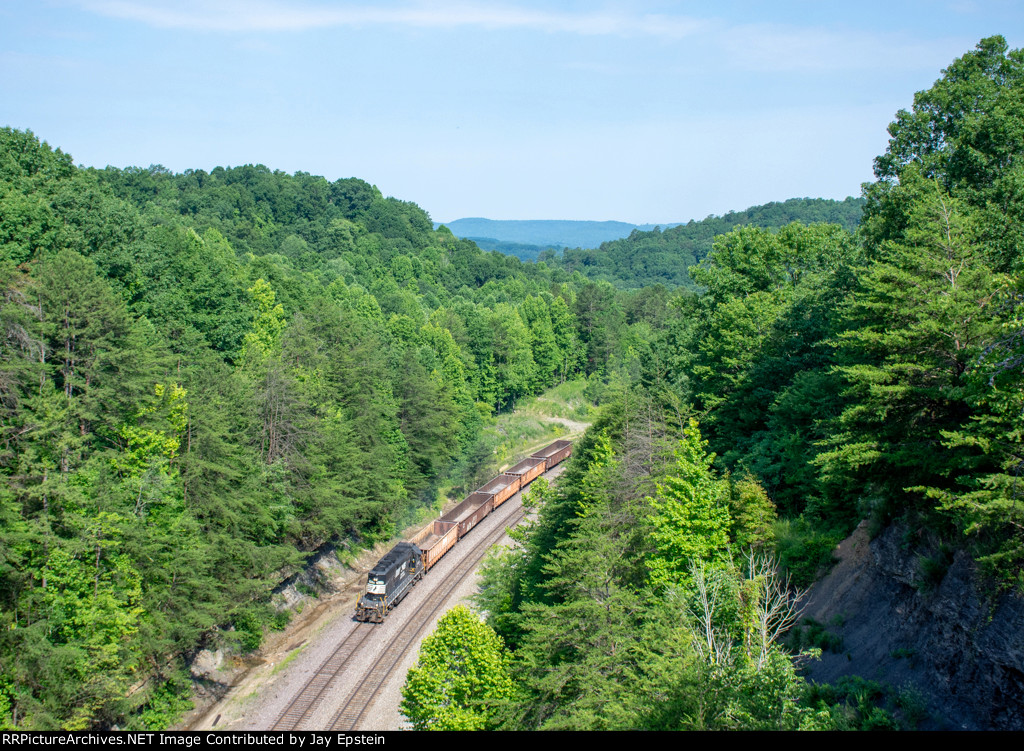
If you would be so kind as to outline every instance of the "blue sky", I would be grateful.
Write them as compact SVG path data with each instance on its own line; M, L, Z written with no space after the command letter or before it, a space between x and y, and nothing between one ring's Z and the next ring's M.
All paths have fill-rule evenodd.
M264 0L0 0L0 124L30 130L87 166L161 164L176 171L253 163L336 178L358 176L390 195L419 204L438 222L476 215L499 219L612 219L639 223L682 221L785 198L856 196L887 141L886 127L898 109L911 106L914 92L931 86L945 66L991 34L1003 34L1012 48L1024 47L1024 2L1012 0L809 2L542 2Z

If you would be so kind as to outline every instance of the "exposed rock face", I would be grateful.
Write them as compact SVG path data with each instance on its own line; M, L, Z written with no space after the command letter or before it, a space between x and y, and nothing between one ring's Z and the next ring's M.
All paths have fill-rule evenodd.
M278 596L279 607L294 608L298 605L325 595L332 595L344 589L347 584L347 577L352 571L338 560L336 546L326 545L315 553L307 562L303 569L274 589L274 594Z
M224 660L224 650L213 651L204 649L199 651L193 659L189 667L192 674L195 678L221 683L226 681L228 673Z
M912 685L928 700L930 716L926 728L1024 730L1024 598L1016 595L989 596L978 582L976 569L968 554L956 553L941 580L925 588L918 551L927 548L904 529L893 525L871 541L864 522L836 551L840 561L829 575L813 586L804 616L814 618L843 639L842 654L825 653L821 661L810 664L807 677L818 682L833 682L841 676L854 674L898 687Z
M311 603L322 606L328 597L351 587L352 570L339 561L336 547L329 544L311 556L304 568L279 585L274 591L274 603L280 610L289 609L300 612ZM198 651L189 662L189 669L195 681L196 691L201 694L211 693L218 698L255 664L262 664L261 652L239 655L236 646L222 640L215 640L212 648Z

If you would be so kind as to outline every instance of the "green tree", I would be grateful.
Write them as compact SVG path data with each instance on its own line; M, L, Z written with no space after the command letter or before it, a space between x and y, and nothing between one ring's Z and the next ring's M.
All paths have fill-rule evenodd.
M943 447L953 451L967 451L978 457L978 465L956 477L956 484L951 487L929 487L924 490L942 509L953 514L962 530L974 540L980 562L1004 583L1024 586L1024 503L1020 491L1020 476L1024 463L1024 432L1020 418L1024 410L1024 374L1020 367L1024 360L1024 308L1021 304L1023 285L1018 277L999 290L994 302L1001 321L996 341L988 346L966 374L965 400L972 410L972 418L959 429L943 431Z
M776 519L775 506L763 488L752 474L748 473L738 480L728 478L728 505L732 524L729 536L741 551L762 550L771 547L774 542L773 524Z
M546 500L538 524L523 541L523 554L511 553L506 560L511 569L509 578L497 577L495 596L503 599L498 608L521 611L517 617L498 612L497 622L512 629L516 640L515 664L524 696L504 713L502 728L569 730L621 729L633 727L634 718L627 710L624 697L631 692L635 657L641 648L639 628L645 610L644 597L633 585L637 580L637 508L614 492L620 485L621 469L606 431L594 431L574 460L570 483L564 474L556 491L541 485Z
M499 303L494 308L490 316L490 323L493 334L493 345L494 365L497 378L498 396L496 406L500 409L510 407L517 398L532 393L536 379L536 368L531 348L530 332L514 308L507 303Z
M439 620L436 630L423 641L417 663L408 673L402 692L401 709L417 730L479 730L492 728L493 706L511 699L514 691L514 683L509 668L509 662L501 640L494 631L463 605L449 611Z
M1024 239L1024 163L1020 160L1024 150L1024 50L1009 50L1004 37L994 36L981 40L975 49L956 59L930 89L916 93L911 111L900 110L889 128L890 140L886 153L875 160L877 182L867 187L864 225L869 242L876 244L885 240L899 240L909 223L912 205L903 186L906 170L912 166L925 178L938 180L944 189L982 214L978 229L979 240L985 245L996 268L1002 272L1019 261L1019 249Z
M550 307L550 317L556 345L559 354L558 373L562 381L579 371L582 361L584 348L579 338L576 319L564 297L558 295L552 301Z
M943 448L943 435L960 429L971 420L972 409L965 399L968 371L995 333L993 297L1000 282L973 239L971 212L960 201L946 193L934 180L921 179L912 168L903 172L904 185L913 186L920 196L909 215L902 241L886 241L878 251L880 258L860 276L860 288L847 309L847 329L839 338L839 370L848 384L849 406L842 412L839 431L829 440L833 449L817 459L828 475L854 482L866 497L876 497L893 513L906 506L921 508L919 491L908 497L905 491L913 486L949 487L949 478L976 463L972 450Z
M698 407L706 411L701 423L725 467L754 471L779 504L798 512L821 490L818 475L807 463L821 451L815 444L831 432L829 422L841 409L839 377L829 375L834 350L824 344L836 333L841 305L855 280L852 270L860 254L852 235L836 225L788 225L775 233L748 226L716 239L713 251L691 275L707 289L701 299L679 299L679 312L690 320L669 327L669 348L683 351L675 358Z
M255 309L252 330L244 336L242 348L242 358L257 360L264 359L271 355L278 347L280 336L287 324L283 306L275 301L275 294L271 285L261 278L248 290L253 300Z
M585 351L586 365L586 373L602 372L616 346L624 320L624 316L616 301L614 288L606 282L587 284L580 290L575 302L574 310L581 344Z
M560 359L548 309L543 300L529 295L519 308L519 313L529 330L533 358L536 365L536 377L535 390L540 390L554 383Z
M689 569L692 561L723 561L727 556L731 522L728 509L727 486L717 478L711 466L715 456L706 452L707 442L702 439L697 422L692 419L676 449L676 464L668 476L658 482L656 494L650 499L651 513L649 521L653 528L650 535L653 550L647 560L652 585L659 590L676 586L689 579Z
M134 663L137 646L133 640L141 613L141 579L125 556L113 556L112 565L103 572L71 556L63 548L52 552L43 571L48 584L41 594L49 614L50 637L55 644L72 646L77 659L64 667L71 673L66 677L79 684L75 705L64 709L71 714L63 723L64 729L83 730L104 717L106 704L118 701L136 667ZM117 521L113 514L103 514L96 524L106 526Z

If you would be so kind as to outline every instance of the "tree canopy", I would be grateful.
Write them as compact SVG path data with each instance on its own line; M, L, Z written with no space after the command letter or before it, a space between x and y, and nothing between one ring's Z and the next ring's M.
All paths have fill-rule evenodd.
M403 690L402 711L416 730L480 730L493 728L494 705L511 700L514 687L507 656L501 640L494 631L463 605L449 611L440 619L434 632L423 640L416 665L410 669Z

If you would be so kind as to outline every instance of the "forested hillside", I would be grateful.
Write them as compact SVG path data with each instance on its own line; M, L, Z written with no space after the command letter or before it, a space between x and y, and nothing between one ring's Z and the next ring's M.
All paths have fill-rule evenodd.
M481 248L485 250L497 251L524 261L537 261L546 250L551 252L545 256L550 262L551 254L557 255L561 250L560 246L546 245L535 245L505 241L489 237L466 236L466 239L471 240Z
M481 426L522 397L577 375L609 373L611 355L657 326L665 304L634 311L608 286L480 249L433 226L417 205L389 198L358 178L331 182L306 173L284 174L257 165L173 174L159 167L86 171L27 131L0 130L0 332L0 512L3 518L0 549L0 726L25 728L164 727L181 691L182 658L225 639L244 650L257 646L264 630L283 622L268 593L327 541L347 545L384 539L447 488L456 497L495 469Z
M848 198L843 201L803 198L771 203L683 224L663 230L656 228L650 231L634 230L628 237L603 243L595 249L577 248L564 250L559 258L544 252L538 256L553 265L571 271L580 271L589 278L609 282L619 288L634 289L660 284L670 288L681 287L696 288L688 270L705 258L711 250L715 238L741 226L777 230L791 223L833 223L853 232L858 226L864 204L864 198Z
M967 551L992 591L1024 587L1024 506L1020 494L1024 365L1024 54L993 36L959 59L890 126L891 142L862 201L804 205L864 215L826 224L788 223L787 205L625 239L559 262L525 264L435 229L426 213L355 178L336 181L252 165L175 174L159 167L86 170L27 131L0 132L0 729L164 728L184 703L183 661L202 647L229 642L245 651L285 619L268 594L321 545L376 542L447 492L457 497L494 472L483 425L524 397L577 375L587 377L586 396L604 408L556 489L538 487L538 521L488 572L483 604L505 645L481 635L502 666L500 691L446 717L478 727L580 729L911 727L907 714L874 706L854 691L809 687L797 672L804 644L782 644L793 601L783 576L805 585L827 564L834 544L864 517L880 528L897 518L913 531L906 547ZM922 580L943 576L943 560L921 558Z
M990 593L1024 591L1024 501L1022 497L1024 382L1024 242L1024 53L994 36L957 60L891 124L889 148L875 163L876 182L866 188L863 224L857 234L835 224L789 225L776 232L749 226L728 231L691 273L702 295L677 295L628 376L605 394L606 409L578 448L557 489L538 489L539 520L521 535L522 545L492 560L481 599L490 625L505 642L498 657L516 685L485 685L473 700L417 716L418 727L482 726L509 729L698 729L913 728L928 712L919 692L970 692L969 685L908 686L891 701L863 678L834 686L807 685L795 669L814 654L797 630L782 639L794 613L792 584L804 586L826 567L836 543L864 518L878 531L898 519L910 564L903 575L924 594L936 588L957 552L974 559L973 574ZM1007 706L990 710L1020 725L1019 662L995 681ZM984 647L970 634L959 634L962 660ZM932 673L953 681L958 665L934 665Z

